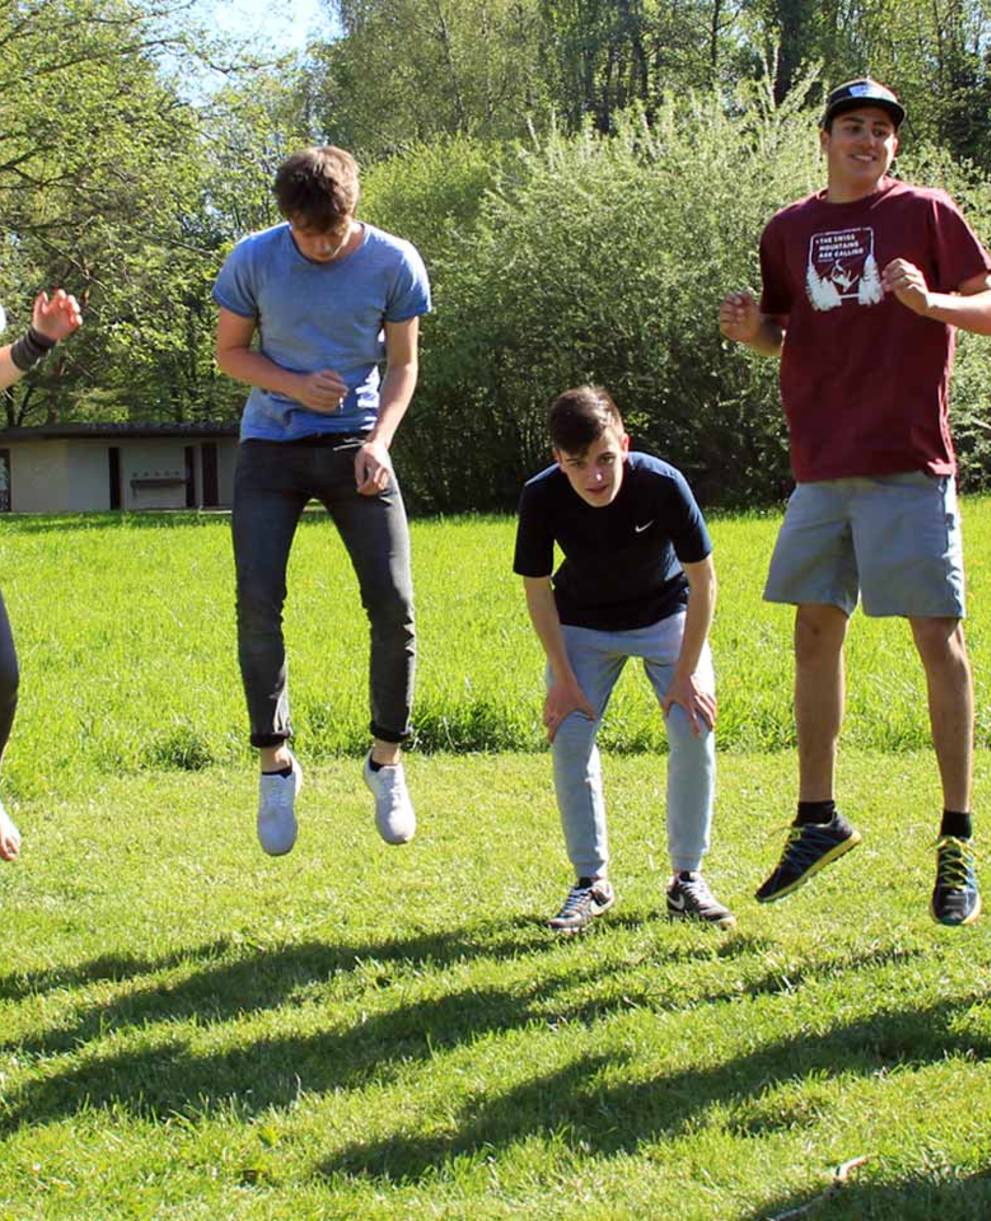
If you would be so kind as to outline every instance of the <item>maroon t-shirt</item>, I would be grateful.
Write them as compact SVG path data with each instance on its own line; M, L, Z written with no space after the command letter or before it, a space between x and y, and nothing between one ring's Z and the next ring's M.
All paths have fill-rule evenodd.
M939 475L954 473L955 461L948 419L948 389L956 330L940 322L920 317L881 289L880 274L889 261L899 256L919 267L932 291L953 292L965 281L991 269L991 259L946 193L882 178L876 193L851 203L828 203L823 192L792 204L772 217L761 238L762 311L779 319L786 329L780 369L781 392L789 428L792 470L798 482L923 470Z

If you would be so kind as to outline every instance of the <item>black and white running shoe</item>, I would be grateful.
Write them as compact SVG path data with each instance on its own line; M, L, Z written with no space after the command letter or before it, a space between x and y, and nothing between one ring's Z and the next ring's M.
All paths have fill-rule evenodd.
M667 889L667 909L669 917L679 919L693 919L713 924L721 928L732 928L737 921L729 909L715 898L700 872L681 871Z
M577 883L570 889L563 905L558 913L548 921L548 926L553 930L564 933L573 933L581 931L596 917L608 910L615 903L615 894L608 880L603 878L592 879L587 877L578 879Z

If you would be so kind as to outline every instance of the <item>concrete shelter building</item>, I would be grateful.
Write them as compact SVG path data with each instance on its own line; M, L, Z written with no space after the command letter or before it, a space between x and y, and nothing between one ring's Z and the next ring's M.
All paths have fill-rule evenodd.
M70 424L0 430L0 512L60 513L93 511L230 507L233 497L233 477L238 439L238 424Z

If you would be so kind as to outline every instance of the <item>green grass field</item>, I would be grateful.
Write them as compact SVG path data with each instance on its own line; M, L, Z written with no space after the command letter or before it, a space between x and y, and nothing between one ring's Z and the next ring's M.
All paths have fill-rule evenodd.
M422 831L407 849L379 842L358 773L364 734L364 627L339 545L319 517L305 521L294 558L288 614L298 746L308 770L297 851L282 860L265 859L253 840L254 787L234 659L231 560L223 517L15 520L3 524L3 586L21 649L24 697L3 783L26 839L22 861L0 869L0 1217L203 1217L597 1217L774 1218L807 1206L813 1217L976 1218L991 1215L991 922L952 932L928 918L938 791L926 743L920 683L902 624L856 622L851 632L851 712L841 771L843 804L864 834L864 844L790 900L762 909L751 894L777 855L795 784L790 736L789 613L761 605L758 593L776 521L752 517L714 523L722 602L714 644L721 685L719 807L708 878L739 916L734 933L670 925L661 915L666 860L657 715L632 671L623 681L609 727L606 766L618 906L585 937L556 940L541 927L569 882L539 730L540 661L509 566L513 525L503 520L419 522L413 531L421 634L420 748L407 761ZM991 502L966 504L973 618L969 629L983 707ZM976 808L988 805L987 720L982 718ZM861 1157L841 1192L825 1198L835 1166Z
M117 776L162 768L191 770L249 761L242 696L235 658L232 560L227 517L182 515L13 519L5 523L0 548L1 585L15 630L24 678L17 730L5 764L5 790L22 798L72 790L96 774ZM425 751L540 751L542 656L526 617L520 580L511 573L514 524L510 519L438 519L415 524L413 538L419 628L418 747ZM300 754L312 760L360 753L366 743L368 715L365 685L367 630L351 572L336 534L321 512L303 520L291 561L286 627L291 657L293 718ZM713 641L719 681L719 749L745 753L790 748L794 743L791 703L791 611L762 604L760 594L778 520L767 516L717 520L712 525L721 593ZM847 746L888 752L924 749L929 744L922 679L904 624L856 617L850 631ZM971 600L977 612L967 627L977 666L980 745L991 746L991 706L985 698L991 668L980 665L991 624L991 576L984 558L991 553L991 499L968 501L966 521ZM632 665L617 689L601 739L607 750L623 753L664 750L664 733L651 696Z

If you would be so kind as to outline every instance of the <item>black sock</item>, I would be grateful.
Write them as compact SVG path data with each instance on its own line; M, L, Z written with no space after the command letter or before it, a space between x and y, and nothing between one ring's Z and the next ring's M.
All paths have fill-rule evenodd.
M369 767L372 772L376 772L380 771L384 764L379 763L369 756Z
M799 826L811 824L825 824L831 821L835 815L836 811L834 799L829 801L807 802L799 801L797 809L797 815L794 821L793 825Z
M940 837L949 836L964 839L971 839L973 831L971 814L944 809L939 833Z
M286 778L292 775L292 766L290 765L283 768L270 771L263 771L262 775L277 775Z

